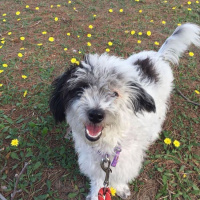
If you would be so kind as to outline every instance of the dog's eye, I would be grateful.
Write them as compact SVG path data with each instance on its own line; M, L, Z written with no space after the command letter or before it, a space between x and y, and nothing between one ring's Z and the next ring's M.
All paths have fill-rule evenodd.
M112 95L112 97L118 97L119 96L118 92L114 91Z

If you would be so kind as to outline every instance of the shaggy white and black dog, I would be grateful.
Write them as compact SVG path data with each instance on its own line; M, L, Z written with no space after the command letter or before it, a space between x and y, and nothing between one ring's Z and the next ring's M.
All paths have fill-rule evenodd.
M167 104L171 93L173 89L173 73L170 64L178 64L179 58L188 48L192 43L200 48L200 27L193 24L187 23L177 28L171 36L167 39L158 52L152 51L145 51L132 55L126 59L120 58L106 54L90 54L86 55L84 60L77 66L72 66L62 75L57 78L52 84L53 88L52 95L50 99L50 108L57 122L66 120L71 127L80 169L91 181L91 188L90 193L86 199L91 200L97 200L98 191L103 185L105 177L105 172L101 169L100 162L106 156L112 161L116 154L116 148L120 148L121 152L116 167L111 167L112 172L110 175L109 185L116 189L117 195L124 199L130 197L130 192L128 183L137 177L141 168L145 153L149 146L159 137L166 114L168 106Z

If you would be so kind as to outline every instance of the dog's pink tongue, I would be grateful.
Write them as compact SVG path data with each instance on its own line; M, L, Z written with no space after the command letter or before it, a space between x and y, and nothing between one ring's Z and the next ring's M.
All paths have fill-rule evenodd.
M100 126L90 125L86 125L86 128L89 134L89 135L94 136L98 135L98 133L102 131L102 127Z

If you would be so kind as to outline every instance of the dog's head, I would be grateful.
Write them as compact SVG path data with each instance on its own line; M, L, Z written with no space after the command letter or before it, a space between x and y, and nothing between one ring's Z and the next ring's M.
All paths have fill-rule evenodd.
M138 82L136 77L134 77L134 66L131 70L129 65L127 68L125 60L113 56L109 56L106 54L100 55L94 54L96 55L86 55L84 61L79 65L70 67L64 74L59 77L52 83L53 89L52 95L50 99L50 109L52 112L56 121L60 122L66 119L66 118L73 130L74 129L90 141L97 141L101 136L106 134L106 129L111 127L120 126L121 121L125 120L125 115L137 115L138 112L155 112L155 104L153 99Z

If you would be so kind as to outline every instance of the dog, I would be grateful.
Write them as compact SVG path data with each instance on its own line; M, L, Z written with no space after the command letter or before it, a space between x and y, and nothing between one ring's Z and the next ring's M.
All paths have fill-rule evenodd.
M50 109L56 121L61 122L66 120L71 128L76 151L78 155L78 160L80 171L90 179L91 188L86 200L98 200L98 190L106 185L104 181L106 174L99 165L106 160L116 162L116 166L109 166L110 176L109 185L116 189L117 195L124 199L128 198L131 194L129 188L128 183L136 178L140 171L145 156L145 152L148 148L159 136L168 108L168 104L173 87L173 74L170 65L179 64L179 58L188 48L192 44L200 48L200 27L194 24L186 23L176 28L172 35L167 39L161 47L158 52L152 51L144 51L132 55L126 59L120 58L115 56L111 56L105 53L101 55L95 54L87 54L79 65L71 66L60 76L53 81L52 86L52 93L50 99Z

